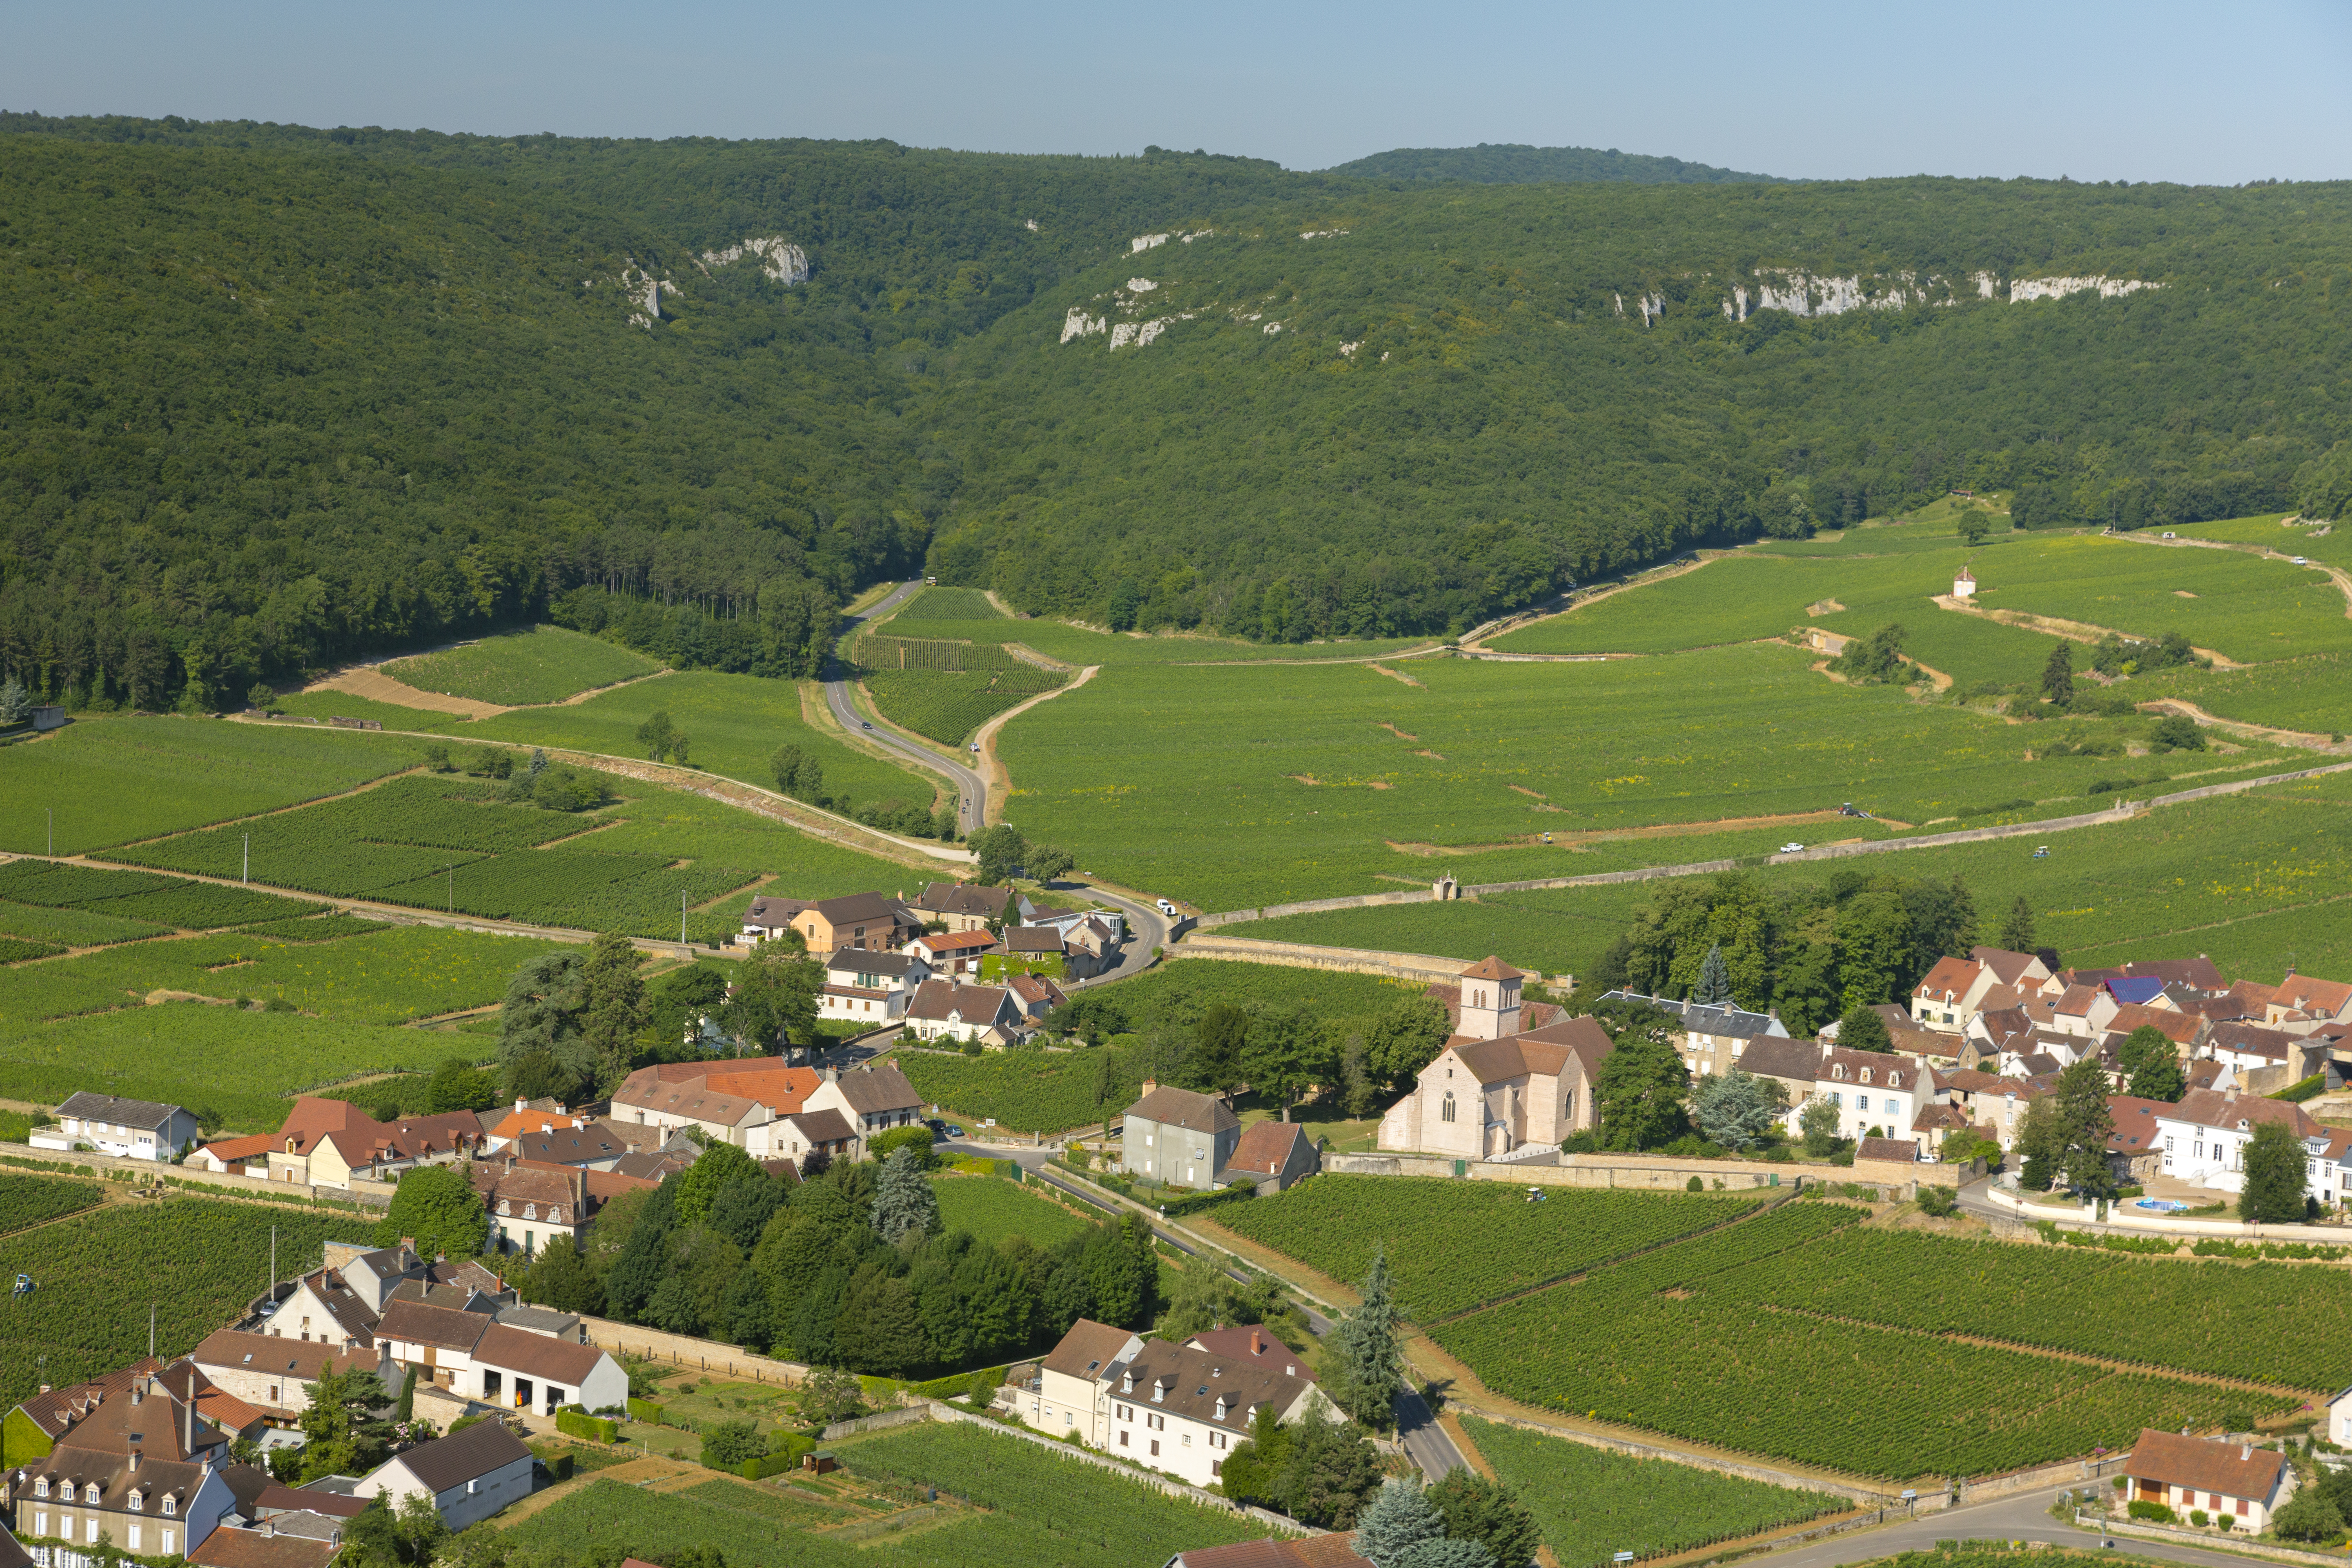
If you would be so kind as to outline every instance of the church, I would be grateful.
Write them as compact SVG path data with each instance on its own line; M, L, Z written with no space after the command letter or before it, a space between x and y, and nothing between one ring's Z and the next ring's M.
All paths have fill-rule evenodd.
M1528 1145L1556 1145L1570 1135L1597 1124L1593 1082L1613 1042L1591 1016L1559 1018L1523 1029L1527 1014L1540 1006L1543 1017L1556 1017L1557 1008L1520 1001L1524 973L1491 956L1464 972L1457 999L1450 1005L1456 1026L1435 1058L1417 1075L1416 1088L1382 1117L1379 1149L1473 1160L1507 1154Z

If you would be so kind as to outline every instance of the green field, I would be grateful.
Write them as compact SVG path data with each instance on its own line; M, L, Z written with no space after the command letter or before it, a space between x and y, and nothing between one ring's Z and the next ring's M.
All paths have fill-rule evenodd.
M2176 699L2194 703L2219 717L2324 736L2352 733L2352 657L2343 653L2323 653L2272 660L2236 670L2175 668L2136 677L2127 689L2141 701Z
M1466 1415L1463 1424L1481 1454L1532 1511L1561 1568L1596 1568L1624 1550L1643 1557L1685 1551L1849 1510L1846 1499L1794 1489L1662 1460L1638 1458Z
M327 689L287 694L278 698L274 706L281 713L323 723L337 717L376 721L386 730L457 733L470 732L477 721L466 716L392 704L337 690Z
M842 1568L950 1563L968 1568L1160 1568L1174 1552L1262 1538L1266 1527L1234 1513L1173 1499L1131 1479L1010 1436L960 1426L925 1424L830 1445L847 1466L852 1489L883 1486L903 1500L867 1507L924 1507L930 1487L942 1493L950 1511L910 1515L910 1531L902 1542L887 1531L853 1542L796 1529L801 1521L749 1489L740 1500L709 1483L685 1493L656 1493L603 1479L510 1527L507 1538L519 1547L558 1546L569 1554L665 1561L689 1544L714 1546L732 1568Z
M2034 803L2025 816L2060 816L2103 804L2085 792L2123 764L2096 755L2024 761L2027 749L2059 738L1950 706L1916 704L1894 689L1840 686L1810 670L1812 656L1787 647L1751 645L1654 658L1561 665L1420 659L1409 667L1418 689L1360 666L1283 670L1114 668L1010 724L998 742L1014 784L1004 815L1028 835L1071 847L1083 868L1215 910L1424 884L1442 868L1467 883L1608 869L1535 841L1547 830L1560 835L1834 811L1848 800L1893 822L1923 825L2020 797ZM2237 757L2149 760L2135 771L2188 772L2304 753L2258 746ZM1761 838L1851 836L1832 823L1758 824ZM1689 858L1684 839L1643 844L1650 864ZM1412 846L1486 848L1435 861Z
M1990 609L2010 609L2090 623L2146 640L2179 629L2195 644L2244 663L2352 648L2352 626L2344 595L2324 573L2239 552L2160 548L2126 539L2075 536L2042 539L2005 552L1979 574L1978 601Z
M770 790L776 786L769 760L782 744L795 744L822 764L826 795L859 807L886 799L929 805L934 797L933 774L913 773L844 743L837 731L804 723L799 682L702 671L674 674L595 696L577 705L507 714L473 723L457 742L488 739L561 747L631 758L645 754L635 731L655 710L666 711L691 742L690 759L699 768Z
M241 817L340 793L417 763L422 742L300 727L274 727L185 719L136 717L79 721L45 737L0 748L0 851L44 854L48 844L47 810L56 813L55 853L75 854Z
M325 1239L370 1239L372 1226L365 1220L318 1216L275 1205L176 1195L157 1205L109 1208L0 1241L0 1275L30 1274L36 1289L0 1304L0 1398L12 1404L33 1394L40 1383L64 1385L117 1369L146 1352L152 1303L156 1352L167 1361L188 1352L205 1336L239 1315L268 1285L272 1226L276 1228L280 1279L316 1266ZM0 1173L0 1204L13 1184L39 1179Z
M984 592L977 589L931 586L923 590L899 608L893 619L915 621L971 622L1008 619L992 605Z
M1324 1173L1283 1194L1216 1209L1215 1223L1349 1284L1364 1277L1378 1247L1390 1261L1401 1303L1419 1321L1438 1319L1649 1246L1717 1225L1752 1211L1759 1195L1669 1194L1551 1189L1545 1203L1528 1203L1525 1189L1503 1184Z
M384 674L419 689L511 707L558 702L579 692L647 675L659 668L654 660L603 639L543 624L488 636L463 646L394 661L383 667Z
M939 1197L941 1217L947 1232L968 1231L984 1247L992 1247L1006 1236L1025 1235L1042 1249L1088 1228L1089 1222L1057 1201L1025 1192L1021 1186L1003 1177L940 1174L930 1179Z
M989 719L1035 696L1058 689L1069 676L1021 659L992 644L868 636L856 638L850 650L860 681L880 712L893 721L945 745L956 746Z
M2036 911L2038 941L2055 947L2068 963L2209 955L2227 973L2275 984L2292 959L2305 973L2352 973L2352 775L2333 776L2153 811L2127 821L2050 835L2048 858L2035 860L2032 837L1907 851L1861 859L1758 867L1747 872L1767 885L1825 882L1840 870L1964 879L1988 923L2021 895ZM1304 914L1220 928L1240 936L1448 955L1470 962L1495 952L1519 967L1555 973L1584 972L1652 893L1643 883L1482 895L1479 900L1379 907Z

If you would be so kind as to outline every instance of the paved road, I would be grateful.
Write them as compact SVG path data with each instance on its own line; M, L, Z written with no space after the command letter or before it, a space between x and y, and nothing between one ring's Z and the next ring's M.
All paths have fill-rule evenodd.
M2061 1489L2047 1489L1838 1535L1747 1560L1749 1565L1771 1564L1775 1568L1832 1568L1836 1564L1874 1560L1908 1551L1928 1549L1939 1539L2034 1540L2074 1550L2097 1549L2103 1537L2051 1516L2049 1510ZM2120 1534L2112 1538L2117 1552L2199 1565L2202 1568L2244 1568L2260 1559L2221 1552L2210 1552Z
M1420 1392L1408 1386L1395 1394L1393 1408L1401 1444L1429 1481L1433 1482L1453 1469L1467 1466L1463 1454L1439 1424ZM1053 1150L952 1142L941 1146L944 1152L1014 1159L1032 1178L1109 1214L1127 1212L1045 1168ZM1203 1256L1200 1248L1182 1237L1155 1224L1153 1232L1161 1241L1189 1257ZM1310 1331L1320 1338L1333 1331L1334 1321L1301 1302ZM1223 1272L1237 1282L1246 1282L1250 1277L1244 1269L1227 1263Z
M885 727L871 724L853 709L846 679L830 679L824 684L828 707L841 725L948 777L959 794L959 827L966 836L984 826L987 793L981 775L955 757L908 739ZM845 617L840 635L845 639L864 623L889 613L923 587L919 578L901 584L884 599L864 612Z

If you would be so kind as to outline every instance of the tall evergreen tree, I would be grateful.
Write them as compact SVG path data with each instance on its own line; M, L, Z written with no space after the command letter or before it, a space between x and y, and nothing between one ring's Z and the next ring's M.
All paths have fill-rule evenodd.
M1702 963L1697 980L1690 997L1691 1001L1706 1005L1725 1006L1730 1005L1732 997L1730 976L1719 942L1710 947Z
M875 1232L883 1241L895 1245L908 1237L928 1235L940 1226L938 1199L926 1173L922 1158L912 1146L902 1146L893 1151L883 1163L877 1181L871 1221Z
M2015 899L2003 922L1998 940L1999 944L2004 951L2029 953L2034 952L2035 922L2033 911L2026 897L2021 893Z
M2084 1195L2104 1197L2112 1194L2116 1184L2107 1162L2107 1145L2115 1128L2107 1100L2110 1090L2105 1072L2095 1058L2084 1057L2063 1069L2058 1077L2052 1097L2058 1143L2056 1153L2057 1172L2073 1190Z
M649 1020L650 1009L640 971L640 955L627 938L616 931L600 934L592 944L583 971L580 1028L583 1046L593 1054L597 1093L607 1097L617 1089L631 1068L638 1037Z
M1415 1481L1392 1477L1387 1479L1357 1520L1355 1551L1380 1568L1394 1568L1404 1552L1423 1542L1442 1539L1446 1533L1445 1521Z
M1542 1543L1540 1528L1513 1488L1464 1467L1449 1472L1429 1489L1427 1497L1444 1519L1447 1536L1457 1542L1474 1542L1484 1547L1499 1568L1526 1568Z
M2072 644L2063 638L2056 640L2040 680L2042 693L2054 706L2064 707L2071 705L2074 696Z
M1405 1373L1401 1332L1407 1315L1394 1299L1393 1283L1383 1248L1376 1246L1375 1258L1360 1287L1360 1307L1340 1323L1333 1335L1340 1353L1341 1379L1334 1398L1361 1425L1385 1431L1392 1420L1391 1400Z

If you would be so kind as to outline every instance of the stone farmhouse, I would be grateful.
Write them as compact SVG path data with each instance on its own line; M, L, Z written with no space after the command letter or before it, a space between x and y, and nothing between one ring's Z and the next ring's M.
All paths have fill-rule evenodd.
M986 1048L1001 1049L1027 1036L1031 1022L1012 992L1002 986L962 984L952 979L938 978L925 981L908 1004L905 1016L907 1031L920 1042L959 1044L977 1040Z
M8 1469L4 1494L22 1531L34 1538L86 1545L92 1559L102 1536L129 1552L153 1557L179 1556L195 1549L235 1506L231 1489L220 1472L228 1461L229 1436L198 1420L195 1398L167 1387L161 1367L151 1358L133 1368L81 1387L49 1454Z
M1140 1098L1125 1111L1120 1162L1125 1172L1168 1184L1208 1190L1220 1184L1220 1174L1230 1163L1242 1136L1239 1119L1222 1098L1145 1080Z
M822 1142L848 1143L827 1152L861 1153L868 1136L917 1121L923 1102L901 1072L887 1062L845 1069L790 1067L780 1057L715 1061L659 1064L634 1071L613 1098L613 1118L625 1127L642 1126L667 1133L689 1126L738 1145L755 1159L797 1157ZM829 1111L837 1113L838 1132L829 1132L836 1122L794 1124Z
M917 954L841 948L825 960L825 981L817 996L820 1019L848 1021L877 1027L902 1017L914 990L931 976L930 965Z
M515 1312L431 1306L418 1301L394 1300L379 1323L377 1336L390 1363L402 1373L414 1366L424 1382L491 1405L552 1414L568 1403L593 1411L626 1405L627 1374L608 1353L586 1342L578 1318L530 1308Z
M1522 1030L1521 973L1492 956L1463 972L1456 1031L1418 1076L1415 1088L1383 1116L1377 1145L1383 1150L1483 1160L1533 1146L1553 1145L1598 1121L1592 1089L1601 1064L1613 1047L1606 1032L1591 1017L1564 1018Z
M1004 888L966 883L928 883L911 906L926 924L939 924L949 933L985 931L992 925L1030 923L1038 912L1025 896Z

